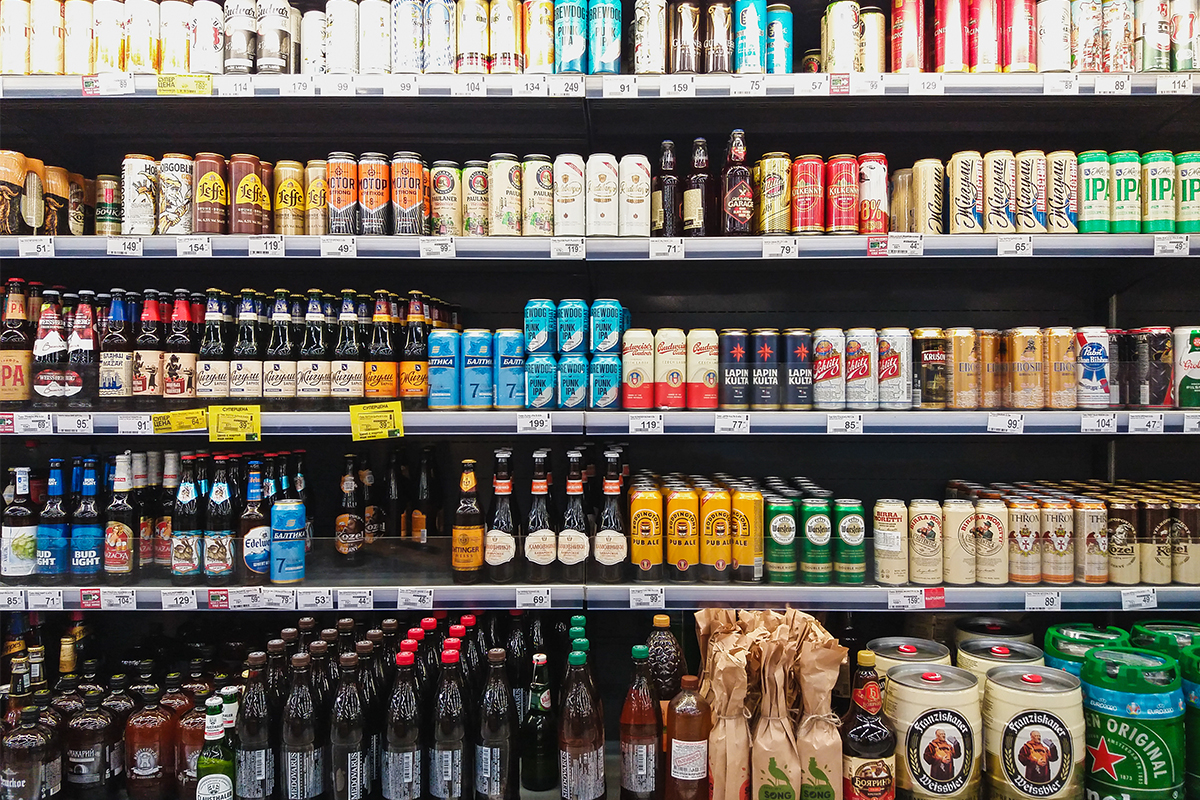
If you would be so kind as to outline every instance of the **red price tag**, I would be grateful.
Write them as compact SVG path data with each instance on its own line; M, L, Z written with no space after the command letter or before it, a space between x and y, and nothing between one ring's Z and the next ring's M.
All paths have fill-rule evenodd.
M229 594L227 589L208 589L208 609L229 609Z
M82 610L101 609L101 594L99 589L80 589L80 604Z
M925 598L925 609L945 608L945 590L940 586L935 588L927 588L924 590Z

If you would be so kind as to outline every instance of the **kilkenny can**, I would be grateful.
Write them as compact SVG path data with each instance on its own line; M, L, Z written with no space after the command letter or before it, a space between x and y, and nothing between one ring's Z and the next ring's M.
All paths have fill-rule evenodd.
M647 328L627 329L622 336L622 407L627 410L650 409L655 407L655 345L654 336Z
M912 407L920 409L946 409L948 391L946 339L944 331L938 328L916 328L913 333L913 380Z
M879 331L878 340L878 362L879 408L886 410L907 410L912 408L912 393L913 389L912 332L906 328L884 328Z
M530 299L524 308L524 345L526 353L554 353L558 340L557 326L558 322L557 306L551 299Z
M121 235L151 235L156 233L158 185L158 166L150 156L137 154L125 155L122 167L122 200Z
M554 218L553 197L554 185L552 164L548 156L537 154L525 156L522 163L520 184L522 201L522 219L520 229L522 236L551 236L554 232Z
M1005 404L1012 408L1021 409L1040 409L1045 407L1047 381L1044 352L1045 343L1041 330L1035 327L1018 327L1009 332L1007 348L1007 359L1008 382L1011 387L1011 399Z
M618 165L619 206L618 211L618 235L624 237L635 236L647 238L650 234L651 210L650 206L651 180L650 164L646 156L637 154L628 154L621 158Z
M613 155L605 153L593 153L587 160L585 169L586 179L585 185L586 209L586 236L615 236L619 234L619 176L617 159Z
M1083 409L1107 409L1110 405L1110 339L1106 329L1099 326L1081 328L1075 331L1076 355L1076 407Z
M1016 160L1012 150L995 150L987 153L984 157L983 188L984 204L984 232L991 234L1012 233L1016 231Z
M952 156L946 169L949 234L979 233L983 231L983 160L978 151L960 151ZM1020 208L1018 200L1018 227L1019 223ZM1020 181L1018 163L1018 186Z
M946 170L939 159L921 159L914 164L912 183L913 232L925 234L943 234L943 225Z
M795 506L789 498L776 495L764 495L764 557L767 583L792 584L796 583L797 563L797 523Z
M858 232L862 234L887 234L889 221L888 196L888 170L886 157L881 153L867 153L858 158L859 186L859 199Z
M871 410L879 407L878 358L878 337L874 328L853 328L846 331L846 338L844 364L845 364L846 408L858 410Z
M971 328L950 328L945 330L947 375L947 408L957 410L973 410L979 407L980 389L980 364L977 332Z
M1190 326L1175 328L1173 332L1173 355L1174 359L1173 380L1173 393L1176 407L1187 409L1200 408L1200 327Z
M198 153L195 158L195 172L194 193L192 205L194 219L193 228L196 233L225 234L229 229L229 216L228 167L224 157L214 153Z
M783 368L785 375L782 399L782 408L786 410L810 410L813 406L813 344L811 330L804 328L788 328L783 333Z
M761 163L761 190L757 205L759 231L765 235L789 233L793 203L791 194L792 186L790 171L790 160L787 153L779 152L764 153Z
M582 353L560 355L558 374L558 386L559 408L582 410L587 407L589 375L589 367L587 359Z
M825 164L822 156L812 155L803 155L794 159L791 166L791 232L795 234L816 234L824 232L825 198Z
M563 299L557 306L557 340L553 348L560 353L582 353L587 351L587 337L589 321L589 308L586 302L580 299Z
M971 73L995 73L1001 71L1001 40L1003 36L1001 13L1001 0L977 0L969 4L968 38L969 50L969 68Z
M524 382L525 362L524 335L522 330L510 328L502 328L495 331L493 339L493 354L495 398L495 408L511 410L525 408L525 387Z
M384 153L368 152L361 155L358 162L358 193L360 213L360 225L359 232L363 235L386 235L391 233L389 222L389 201L395 194L391 185L389 163Z
M592 304L589 316L587 350L592 353L619 353L623 325L622 308L618 300L607 298L599 298Z
M463 235L468 236L485 236L489 234L489 171L487 162L478 160L464 162L462 174Z
M462 363L461 342L461 333L452 329L436 329L429 332L428 340L428 383L429 389L428 404L430 409L445 410L458 410L461 406Z
M936 585L942 583L944 570L943 557L943 515L940 503L934 500L918 499L910 502L908 520L909 579L912 583L922 585Z
M1078 228L1080 233L1107 233L1110 229L1110 191L1111 171L1107 152L1092 150L1079 153L1077 158L1078 186Z
M270 565L270 579L272 584L294 584L303 582L305 575L306 527L306 512L303 502L299 500L276 500L272 506L271 514Z
M772 328L759 328L751 332L751 383L750 408L757 410L778 410L781 406L781 395L779 379L780 364L779 343L779 330Z
M1008 519L1007 509L1003 501L997 498L981 498L975 502L975 567L976 581L981 584L992 585L1006 584L1009 579L1009 548L1007 523Z
M873 536L875 575L876 582L886 585L899 585L908 583L908 508L902 500L890 499L879 499L873 508Z
M329 233L335 235L357 235L360 231L358 197L358 163L354 155L348 152L337 151L329 154L326 160L328 202L329 212ZM234 225L237 224L235 207Z
M1111 153L1109 157L1110 167L1110 230L1114 233L1137 233L1141 231L1142 195L1140 160L1137 152L1125 150Z
M390 192L384 195L390 199L392 222L392 232L396 235L421 235L425 233L424 200L424 167L419 154L409 151L400 151L393 154L390 164ZM383 215L386 222L387 206L385 202ZM386 169L387 165L386 159L380 166ZM382 154L372 154L382 158Z
M749 333L744 329L723 329L719 335L719 367L720 373L719 408L723 410L745 410L749 408L750 398Z
M514 154L499 153L492 156L488 164L488 207L489 235L498 236L518 236L522 234L522 168Z
M781 3L774 3L766 7L766 70L768 74L792 74L793 28L793 13L788 5Z
M851 155L838 155L830 158L826 166L825 181L827 196L825 211L825 233L853 234L858 233L859 197L858 159ZM837 0L842 3L852 3L854 0Z
M683 331L677 328L660 328L656 333L654 339L654 406L660 409L682 409L686 407L686 388L685 383L687 364L687 350L686 337Z
M1106 584L1108 580L1108 549L1107 510L1104 501L1086 497L1072 497L1071 502L1074 519L1075 545L1075 562L1074 566L1075 582L1085 584Z
M1007 512L1009 579L1010 583L1025 584L1037 583L1041 581L1041 516L1037 501L1014 496L1004 498Z
M813 407L818 410L840 410L846 407L846 380L844 364L844 355L846 351L846 337L843 329L833 328L821 328L813 331Z
M1200 152L1193 151L1177 154L1175 158L1176 164L1176 185L1175 189L1176 205L1176 231L1180 233L1200 233ZM1196 43L1200 48L1200 42Z
M1041 150L1028 150L1017 153L1016 220L1017 231L1021 233L1046 233L1047 197L1046 159Z
M584 236L586 232L585 197L585 163L581 156L574 154L561 154L555 158L553 167L554 187L553 197L554 217L554 233L560 236Z
M557 376L558 366L554 356L548 353L529 354L525 362L525 386L526 408L542 410L552 410L558 408L557 395Z
M1170 408L1173 404L1173 388L1172 376L1174 359L1172 329L1165 327L1147 327L1133 331L1135 360L1133 365L1134 397L1130 401L1143 408Z
M329 228L328 186L327 179L327 162L323 160L309 160L305 167L305 231L306 235L319 235L327 233Z
M588 395L588 409L603 410L615 410L621 408L622 362L621 356L614 354L597 354L592 356L589 368Z
M1034 72L1038 70L1038 29L1037 0L1003 0L1003 29L1001 53L1003 71L1007 73Z
M431 206L431 231L433 236L461 236L463 232L463 217L461 183L461 171L457 162L451 161L435 161L430 170Z
M1071 68L1072 36L1071 11L1072 3L1068 0L1041 0L1037 4L1037 70L1042 73L1051 72L1068 72Z
M1141 186L1142 194L1141 233L1170 233L1175 231L1176 201L1175 197L1176 181L1174 157L1170 151L1159 150L1145 153L1141 157Z
M901 73L921 72L925 70L926 55L924 3L919 0L893 0L891 19L891 71Z
M157 234L191 234L193 229L193 182L194 162L191 156L177 153L169 153L164 155L158 166Z
M710 328L695 328L688 331L686 342L687 349L686 362L686 406L690 409L716 409L718 405L718 386L719 342L717 332Z

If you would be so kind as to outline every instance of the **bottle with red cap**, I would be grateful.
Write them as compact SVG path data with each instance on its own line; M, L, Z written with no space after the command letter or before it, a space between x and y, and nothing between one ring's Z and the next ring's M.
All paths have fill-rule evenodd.
M387 712L385 734L386 739L382 755L381 774L381 788L383 800L417 800L424 796L423 785L421 739L422 703L418 684L415 652L416 640L406 639L401 644L401 650L395 657L396 672Z
M467 745L467 712L469 700L465 690L460 667L460 655L457 649L445 649L441 655L441 670L432 703L429 763L429 794L439 800L469 800L472 796L470 776L474 773L470 750Z
M472 666L473 678L476 684L482 686L487 668L486 655L487 648L482 643L480 637L480 627L477 623L477 617L473 614L465 614L460 617L460 624L465 628L464 649L464 655Z
M843 787L845 800L891 797L895 795L895 755L896 737L883 712L879 677L875 669L876 655L871 649L859 651L857 659L858 667L853 676L850 709L841 722L841 735L843 746Z

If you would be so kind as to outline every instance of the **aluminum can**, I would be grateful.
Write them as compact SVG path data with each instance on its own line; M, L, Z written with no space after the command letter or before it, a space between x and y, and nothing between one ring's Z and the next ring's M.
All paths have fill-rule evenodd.
M1136 375L1136 338L1132 332L1119 329L1106 329L1110 339L1110 408L1135 405L1138 393Z
M550 299L530 299L524 308L524 341L525 351L530 354L554 353L558 341L557 322L557 305Z
M1004 499L1008 514L1007 524L1009 547L1009 579L1010 583L1027 584L1041 582L1041 517L1037 501L1025 498L1011 496Z
M854 234L858 232L859 196L858 160L853 155L838 155L830 158L826 166L825 183L827 190L827 198L825 212L825 233ZM837 0L837 2L851 2L854 0Z
M329 228L329 213L327 171L327 162L323 160L311 160L306 163L304 177L305 203L305 235L319 235L327 233Z
M859 185L858 190L859 213L858 218L858 233L863 234L884 234L888 232L889 219L888 196L888 167L886 157L881 153L868 153L859 157L858 162Z
M1002 4L1006 0L972 0L969 4L968 39L969 51L969 70L973 73L995 73L1001 71L1001 41L1003 34L1001 20Z
M488 73L489 57L489 3L485 0L465 0L457 3L456 18L456 71L460 74L484 74Z
M762 74L766 72L767 22L766 0L734 0L734 71L739 74ZM851 2L854 0L842 0L842 2Z
M762 581L764 569L764 500L762 493L746 485L733 486L731 497L731 532L733 580L740 583L756 583Z
M522 202L522 218L520 230L523 236L551 236L554 232L554 219L553 196L554 187L553 170L549 156L535 154L526 156L522 162L520 183Z
M357 0L358 9L357 40L358 63L357 68L358 74L388 74L391 70L391 8L387 0Z
M913 376L912 407L917 409L938 410L947 408L948 383L947 370L947 347L945 331L938 328L916 328L913 333L913 348L912 352Z
M779 330L772 328L759 328L751 332L751 381L750 408L754 410L778 410L781 406L780 375Z
M943 582L952 585L971 585L976 582L975 567L976 552L975 539L976 514L974 506L970 500L960 499L947 499L943 505Z
M423 72L429 74L446 74L455 72L457 31L456 9L453 0L425 0L423 7Z
M602 298L596 300L591 307L588 324L586 350L592 353L619 353L622 328L621 307L618 300Z
M611 354L596 354L591 359L588 378L588 401L587 406L589 410L615 410L621 408L620 393L622 378L622 362L620 356Z
M386 235L392 232L389 216L389 200L394 194L387 157L382 153L364 153L358 160L357 189L360 219L358 226L359 233L363 235Z
M1074 513L1069 499L1045 498L1038 501L1041 522L1042 554L1041 572L1043 582L1053 584L1069 584L1074 581L1075 563L1075 548Z
M907 531L909 548L909 579L911 583L919 585L937 585L943 582L943 515L940 503L933 500L918 499L910 502Z
M1102 9L1104 31L1102 59L1103 71L1109 73L1132 73L1135 69L1134 51L1135 29L1135 8L1134 0L1103 0Z
M1111 170L1106 152L1093 150L1080 153L1077 158L1078 208L1078 229L1080 233L1107 233L1110 229L1111 202L1110 198Z
M818 49L806 50L802 57L800 73L819 73L821 70L821 51Z
M823 57L823 71L833 73L863 72L860 39L861 20L859 3L854 0L835 0L827 6L824 19L826 27L825 41L827 45Z
M126 71L125 29L128 18L124 3L113 0L93 0L92 40L94 49L92 64L93 71L98 74ZM29 2L5 3L0 8L0 12L14 15L14 11L23 9L24 14L16 14L17 19L7 27L11 31L19 25L21 33L13 44L12 49L16 57L12 59L13 63L3 72L23 74L29 71ZM223 53L217 67L217 74L222 71ZM10 50L6 41L5 54ZM20 55L23 45L24 55Z
M878 353L878 338L874 328L853 328L846 331L845 356L845 364L846 408L857 410L870 410L877 409L879 404Z
M461 181L461 171L457 162L451 161L435 161L430 170L431 206L431 231L433 236L461 236L463 232L463 219Z
M731 495L728 489L718 486L709 486L699 490L700 500L699 529L700 533L700 580L706 583L726 583L732 579L732 522Z
M901 73L923 72L925 68L926 54L924 4L919 0L893 0L891 20L891 71Z
M516 74L524 71L525 60L523 36L523 9L519 0L490 0L488 17L489 71L495 74Z
M913 367L912 356L912 333L906 328L883 328L878 333L878 380L879 408L886 410L907 410L912 408Z
M301 52L299 73L309 75L326 74L327 70L325 32L327 19L324 10L308 10L303 13L301 25Z
M464 162L462 175L463 236L485 236L489 234L489 174L488 163L480 160Z
M795 234L818 234L824 232L825 204L825 165L822 157L815 155L802 155L793 160L791 168L791 232Z
M617 236L619 231L619 177L617 159L613 155L605 153L595 153L588 157L586 165L586 232L588 236Z
M525 58L524 73L529 74L550 74L554 72L555 60L555 43L554 24L555 12L553 0L526 0L522 4L523 28L523 43Z
M396 74L419 74L422 70L423 40L424 39L422 0L392 0L390 8L390 19L391 73Z
M1175 218L1176 222L1176 233L1200 233L1200 152L1192 151L1176 154L1176 186L1175 190L1176 204Z
M357 235L361 230L359 215L358 190L358 163L353 154L341 150L329 154L326 160L327 166L327 188L329 215L329 233L335 235Z
M1133 402L1144 408L1170 408L1174 404L1172 375L1174 362L1173 345L1173 331L1167 327L1147 327L1133 331L1135 346L1134 385L1136 390Z
M791 74L793 55L793 15L790 7L782 3L775 3L767 6L766 41L766 70L768 74Z
M160 64L159 37L160 24L158 3L151 0L125 0L126 15L125 30L126 70L136 74L153 74L158 72Z
M971 328L949 328L945 330L946 346L947 386L947 399L946 408L957 410L973 410L979 408L980 388L980 364L977 332Z
M1137 72L1171 72L1171 32L1172 10L1169 3L1151 2L1144 0L1136 0L1135 5L1135 23L1134 64Z
M326 69L329 74L356 74L359 68L359 10L357 0L326 0Z
M588 3L584 0L564 0L555 3L554 18L555 41L554 45L555 63L555 72L559 74L585 74L588 68Z
M257 27L257 4L255 0L227 0L224 4L224 73L244 74L253 72L257 49L256 35Z
M691 329L687 334L686 347L687 351L686 360L686 405L688 409L716 409L718 405L718 383L719 345L717 331L709 328Z
M1172 233L1175 229L1175 212L1176 208L1175 185L1176 180L1174 158L1170 151L1157 150L1145 153L1141 157L1141 184L1142 190L1141 233Z
M695 582L699 576L696 566L699 562L699 497L697 492L689 486L682 484L671 489L666 498L666 562L669 581L679 583Z
M494 375L493 336L492 332L485 329L466 329L461 334L462 361L460 398L463 409L492 409L494 402L495 388L493 382ZM560 363L560 377L563 365Z
M887 20L881 8L873 6L863 6L860 10L861 36L861 59L863 72L880 74L888 72Z
M1173 554L1173 566L1172 579L1176 583L1194 586L1200 583L1200 564L1196 563L1200 555L1200 503L1193 499L1174 499L1171 503Z
M661 409L681 409L686 407L686 396L687 350L686 337L683 331L677 328L661 328L656 333L654 339L654 385L655 407Z
M1171 5L1171 54L1172 70L1178 72L1196 70L1200 60L1200 8L1194 0L1174 0Z
M1008 359L1007 371L1009 376L1008 382L1011 387L1011 398L1005 403L1008 407L1020 409L1040 409L1045 407L1047 383L1045 351L1045 342L1041 330L1035 327L1021 327L1010 330L1007 347Z
M655 408L655 337L648 329L638 328L626 330L622 338L622 407L627 410Z
M0 6L0 73L11 75L24 75L29 73L30 65L31 28L30 21L31 12L29 0L5 0ZM117 58L121 51L120 44L116 50ZM124 9L121 5L114 3L119 8ZM120 32L118 27L117 32L119 37Z
M666 59L668 47L667 30L667 0L636 0L634 7L634 20L633 71L637 74L662 74L666 72Z
M908 510L903 500L889 499L879 499L873 508L873 523L874 575L876 582L885 585L900 585L908 583Z
M889 204L889 230L896 232L913 232L914 220L915 215L912 204L913 180L913 169L898 170L893 176L892 187Z
M945 169L938 159L923 159L916 162L913 167L912 206L914 216L912 232L939 235L943 233Z
M1118 500L1108 499L1107 503L1108 511L1108 523L1109 582L1118 585L1135 585L1141 581L1141 568L1138 539L1138 513L1137 502L1132 500Z
M1071 72L1104 72L1105 30L1102 0L1071 0L1072 24Z
M256 37L256 50L255 69L258 74L278 74L291 72L291 44L289 26L290 5L287 0L257 0ZM371 0L362 0L364 5Z
M495 331L493 341L494 364L495 408L511 410L525 408L525 388L524 375L525 371L524 338L523 330L510 328L502 328Z
M1046 233L1047 201L1046 159L1042 150L1028 150L1017 153L1016 226L1019 233Z
M791 192L791 163L787 153L779 152L765 153L760 162L761 179L756 211L757 215L757 229L764 235L789 233L793 207Z
M229 212L228 167L224 157L214 153L198 153L195 158L194 167L194 193L192 202L193 230L198 233L226 234L229 229Z
M260 160L258 174L259 184L257 198L256 218L259 226L258 234L269 234L273 233L272 197L273 193L273 166L271 162Z
M190 54L193 39L196 34L200 13L194 10L192 4L183 0L164 0L160 4L159 20L160 58L160 69L162 74L190 74ZM79 0L73 0L65 5L69 14L72 6L85 5ZM91 13L90 8L87 13L90 20Z
M641 582L660 582L664 549L662 538L663 518L663 496L653 483L636 483L629 491L630 515L630 560L636 567L634 580Z
M428 404L430 409L447 410L458 410L461 406L462 363L461 344L461 333L452 329L436 329L429 332L428 341Z
M1106 409L1111 405L1109 372L1110 352L1110 338L1105 328L1097 326L1081 328L1075 331L1076 356L1076 406L1082 409Z
M492 154L488 164L488 235L497 236L520 236L522 232L522 173L521 166L515 155L508 153Z
M422 235L426 233L425 216L423 208L424 192L424 166L419 154L409 151L399 151L392 155L390 163L390 185L385 186L384 198L390 198L391 230L383 230L398 235ZM383 207L383 218L385 226L387 222L387 202ZM381 154L372 154L385 159L382 166L387 169L387 159Z
M1173 352L1174 358L1173 381L1173 394L1176 406L1185 409L1200 408L1200 326L1176 327L1173 332Z
M121 235L121 219L123 204L121 181L116 175L98 175L96 181L96 235Z
M122 168L122 193L121 235L152 235L156 232L158 185L158 168L153 159L146 155L135 154L124 157Z
M1076 377L1077 363L1075 331L1069 327L1051 327L1044 330L1045 342L1044 346L1045 360L1044 371L1047 377L1046 407L1057 410L1072 409L1076 408Z
M64 4L64 58L63 65L65 74L93 74L94 41L93 36L93 3L88 0L68 0ZM11 44L5 38L0 51L7 52L10 46L16 47L19 54L23 48L28 55L28 45L20 42L29 33L23 32L14 37L19 41ZM0 71L10 73L5 62L9 59L5 58L0 61ZM29 8L23 3L14 3L13 8ZM6 3L0 9L0 18L5 17ZM219 5L216 12L220 14ZM7 24L3 26L7 31Z
M1038 58L1037 45L1038 41L1037 0L1002 0L1004 25L1001 52L1003 71L1007 73L1028 72L1037 72Z
M1046 156L1047 182L1047 231L1051 233L1076 233L1078 229L1078 188L1077 157L1073 151L1053 151Z
M810 410L813 406L813 344L811 330L804 328L788 328L783 333L783 359L784 383L782 401L782 407L786 410Z
M669 45L667 72L675 74L688 74L701 72L703 64L702 59L707 49L702 39L702 12L699 4L690 0L677 0L669 4L667 38ZM717 7L716 12L709 22L717 24L715 44L711 49L715 59L720 51L724 51L726 60L723 66L724 71L730 71L732 60L732 24L729 18L731 13L727 2L722 2Z
M177 153L167 153L157 165L158 173L157 224L156 233L164 235L184 235L191 234L193 230L193 184L194 162L191 156Z
M1008 583L1009 573L1008 561L1007 509L1002 500L981 498L975 502L975 580L980 584L995 585Z
M840 410L846 407L846 375L844 357L846 350L846 337L843 329L833 328L820 328L813 331L813 408L820 410Z
M1038 0L1036 12L1037 18L1037 70L1042 73L1051 72L1068 72L1071 68L1072 36L1071 11L1072 3L1068 0Z
M990 234L1012 233L1016 231L1016 160L1012 150L998 150L988 152L984 157L983 188L984 210L984 232Z
M833 532L832 505L827 499L805 498L798 501L791 500L794 510L792 519L796 519L795 532L800 540L798 548L801 575L805 584L828 584L832 582L834 572L833 559ZM787 517L771 519L770 508L774 503L768 498L767 503L768 530L771 535L766 539L768 582L794 582L794 577L790 580L773 580L771 567L772 561L780 562L778 551L785 547L788 534ZM774 502L789 502L789 498L781 497ZM776 550L776 556L772 558L772 549Z
M621 48L621 4L615 0L591 0L587 6L588 30L587 61L589 74L615 74L620 72Z
M557 236L584 236L586 231L585 196L585 165L582 157L574 154L563 154L556 157L553 166L554 187L553 192L554 223L553 230Z
M719 335L719 364L720 374L719 407L723 410L744 410L749 408L750 400L750 370L748 357L750 345L748 332L744 329L723 329Z
M983 232L983 160L978 151L960 151L952 157L946 169L949 234L964 234L979 233ZM1018 158L1018 191L1020 182L1019 172L1020 166ZM1019 226L1020 207L1018 201L1018 230Z
M643 155L630 154L622 157L618 166L619 188L618 235L622 237L648 237L650 233L650 200L651 178L649 159Z
M270 579L272 584L295 584L303 582L305 574L306 532L307 523L305 506L301 500L277 500L271 507L270 554Z
M558 407L557 390L557 378L558 366L554 356L548 353L530 354L525 361L525 408L543 410L553 410Z
M968 72L970 56L968 37L969 25L969 0L936 0L934 7L934 71L943 73L948 72Z
M559 302L557 309L557 341L553 344L558 353L582 353L587 352L587 340L589 321L589 305L581 299L565 299Z
M1108 558L1107 509L1103 501L1085 497L1072 497L1071 504L1074 521L1075 546L1074 553L1074 578L1077 583L1098 585L1108 583Z
M840 499L834 501L833 508L832 526L838 535L834 542L833 564L835 581L839 584L848 585L865 583L866 571L865 536L866 532L865 513L862 501L855 499Z

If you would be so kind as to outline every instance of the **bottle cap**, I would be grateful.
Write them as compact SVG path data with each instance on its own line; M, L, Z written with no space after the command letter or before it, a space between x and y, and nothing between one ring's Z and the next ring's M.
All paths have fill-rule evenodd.
M449 628L449 633L451 637L459 638L460 639L465 638L466 632L466 626L459 624L457 625L451 625Z
M432 617L421 618L420 626L423 631L431 631L437 629L437 618Z
M355 653L360 656L367 655L372 655L374 647L372 641L360 641L355 644Z
M412 666L415 658L414 652L408 650L404 650L396 655L396 666Z
M653 626L657 628L670 628L670 616L663 614L658 614L653 616Z
M541 653L536 653L532 655L533 665L538 666L545 665L547 662L547 658L545 654Z
M309 653L316 655L327 655L329 646L327 642L323 640L316 640L309 644Z
M584 628L579 626L570 628L569 633L570 640L586 638L586 632Z
M119 673L112 676L109 681L109 688L113 690L122 690L128 687L130 682L127 674Z
M337 621L337 630L339 633L352 631L354 627L354 620L351 618L342 618Z
M503 663L507 652L502 648L492 648L488 650L488 661L491 663Z
M338 661L340 667L344 669L349 668L356 668L358 665L358 656L354 653L345 653L340 655Z
M586 653L578 651L572 651L568 657L569 664L573 666L579 666L585 664L587 656Z
M585 627L586 623L586 617L583 615L573 615L570 619L570 627Z
M590 651L590 643L588 639L584 638L577 638L572 641L572 650L583 652L585 653Z
M859 666L872 667L876 666L876 655L873 651L864 649L859 651L857 655L857 663Z
M163 694L163 690L157 686L151 686L151 687L141 692L143 700L147 705L153 705L159 702Z
M310 656L305 653L299 653L291 657L291 663L293 668L296 669L308 668L310 666L311 660Z
M29 725L35 724L38 720L39 714L39 709L35 706L28 706L21 709L20 716L20 721L22 724Z
M443 643L443 649L446 651L461 651L461 640L456 637L447 637Z
M465 614L460 617L460 624L466 627L471 627L475 625L477 621L475 614Z
M460 655L457 650L444 650L441 656L441 662L444 664L457 664L459 661Z
M419 646L417 640L410 638L403 639L400 644L400 652L406 652L415 653Z
M699 686L700 682L698 677L693 675L686 675L681 677L681 687L686 690L696 690Z
M420 627L409 628L407 632L407 639L408 639L420 642L425 636L424 629Z
M381 628L384 633L397 632L399 628L399 621L392 618L382 620Z
M267 655L261 651L257 651L250 653L247 659L248 663L253 667L258 667L262 666L266 663Z
M286 642L282 639L273 639L268 642L267 648L267 652L277 654L286 652Z
M631 650L632 658L636 660L647 660L649 656L649 648L645 645L634 645Z

